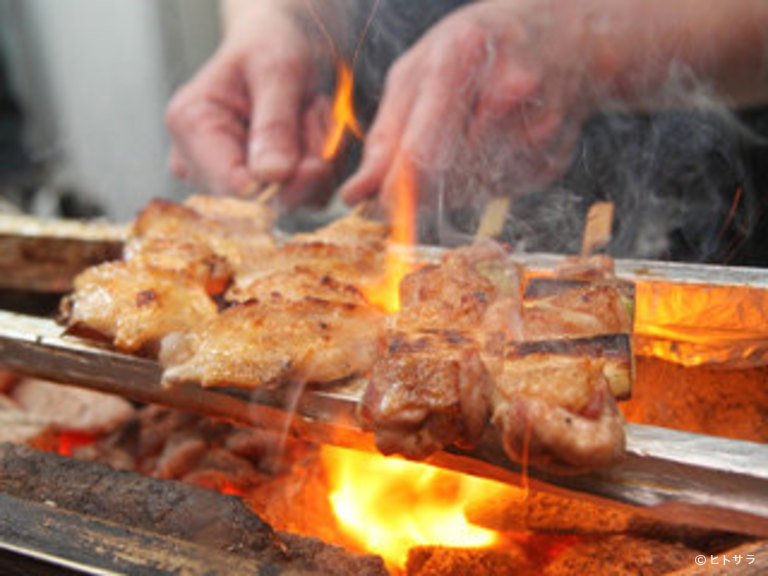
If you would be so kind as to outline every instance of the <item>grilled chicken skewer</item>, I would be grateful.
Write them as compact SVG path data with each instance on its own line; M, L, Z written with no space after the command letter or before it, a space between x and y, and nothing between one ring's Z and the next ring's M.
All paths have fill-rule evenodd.
M623 422L615 404L611 378L631 382L631 362L617 366L596 354L589 357L538 351L521 354L519 343L630 333L632 323L610 269L592 283L568 285L564 292L526 302L522 297L522 273L502 246L489 242L447 252L440 263L418 269L400 282L402 310L391 316L365 298L364 287L386 276L387 226L353 213L316 232L277 242L270 236L273 215L264 204L245 200L192 197L182 205L156 200L141 213L132 228L123 261L104 264L81 273L63 308L69 334L103 338L121 350L158 358L165 369L163 381L168 387L183 384L263 390L292 385L326 385L357 376L371 376L361 407L362 418L375 432L380 451L420 460L451 444L472 445L492 422L509 456L542 467L594 468L618 461L623 454Z
M320 420L302 425L315 436L347 445L363 442L356 420L348 414L341 427L339 406L362 406L365 419L376 433L379 448L417 458L443 459L453 443L474 444L469 453L475 461L502 462L500 445L513 457L521 455L529 438L533 463L554 470L561 465L568 470L610 464L621 454L624 438L613 396L625 394L631 381L631 351L618 332L629 332L620 294L600 259L578 261L559 273L576 283L561 291L524 299L503 254L478 247L450 254L440 265L418 271L403 282L403 311L386 322L386 336L365 329L365 324L380 325L367 301L354 302L360 295L354 282L376 275L382 227L349 218L307 237L298 237L279 247L244 214L234 213L234 221L245 220L246 226L225 225L233 216L231 210L208 209L191 202L182 210L159 206L160 219L145 213L135 226L124 266L137 266L136 275L129 270L123 283L131 299L113 308L116 320L133 307L138 317L164 293L153 288L136 289L135 279L147 274L180 276L212 302L228 302L229 310L170 330L163 324L129 344L119 339L119 331L87 324L127 350L153 354L162 347L168 383L178 387L168 397L162 389L118 386L124 395L244 421L253 418L254 409L238 391L209 392L185 382L258 388L258 405L279 405L284 381L314 381L326 387L301 396L299 413ZM209 372L231 353L226 341L236 336L246 343L240 357L250 356L249 341L259 350L264 334L276 338L267 355L237 379L238 361L222 374ZM367 345L381 339L386 345L379 361L367 346L348 345L345 334L366 334ZM298 318L306 324L305 337L291 348L291 329L281 337L279 327ZM366 392L349 385L349 378L366 375L372 363ZM166 320L183 315L183 306L169 306L164 298ZM237 327L252 324L256 339L240 338ZM94 281L90 292L97 305L103 281ZM212 222L188 217L188 213L210 212ZM360 364L340 361L362 349ZM502 437L488 435L488 415ZM335 309L351 316L336 326L329 320L340 320ZM84 377L81 371L75 380L102 383L103 379ZM184 235L185 220L193 223L192 234ZM584 429L574 442L572 429ZM578 285L586 274L593 283ZM599 350L594 359L584 350ZM255 229L258 242L248 238ZM515 469L508 461L501 469ZM286 320L270 325L271 318Z
M356 415L367 383L363 381L305 391L296 406L296 415L287 414L282 410L286 400L281 390L262 392L256 395L232 389L205 389L198 386L181 386L172 390L161 384L162 368L154 361L121 353L70 337L62 336L60 327L50 320L0 312L0 367L25 375L48 379L66 385L112 393L141 402L153 403L248 425L272 419L283 422L290 417L296 433L314 441L373 451L374 438L359 427ZM531 486L544 490L564 490L575 497L589 498L598 497L643 508L648 514L670 521L684 520L690 524L768 537L768 447L762 444L712 437L629 423L626 427L625 461L608 469L581 474L558 475L529 470ZM495 438L483 437L471 451L451 446L432 455L428 463L464 472L517 484L521 483L521 467L507 458Z

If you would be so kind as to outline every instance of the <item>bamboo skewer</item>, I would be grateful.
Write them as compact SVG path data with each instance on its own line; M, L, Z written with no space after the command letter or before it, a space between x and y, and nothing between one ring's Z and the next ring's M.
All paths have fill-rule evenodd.
M282 186L281 182L263 183L252 181L241 190L237 192L237 197L244 199L252 199L261 204L266 204L269 202L280 193Z
M589 210L587 215L584 233L583 234L580 256L584 258L591 255L596 251L607 246L611 242L614 211L614 204L610 202L600 202L592 205Z
M256 202L262 205L267 204L274 198L279 195L282 187L282 184L278 182L273 182L260 190L257 196Z
M358 203L351 210L350 214L357 217L368 217L374 211L375 207L375 203L371 200L367 200Z
M487 204L475 235L475 239L489 238L487 239L498 238L502 234L511 203L511 198L507 197L499 197L493 199Z
M588 212L584 232L582 237L581 256L585 257L606 246L610 242L612 235L612 228L614 213L614 204L610 202L600 202L592 205ZM511 197L500 197L493 199L487 204L475 235L476 239L487 238L497 238L502 234L511 203Z

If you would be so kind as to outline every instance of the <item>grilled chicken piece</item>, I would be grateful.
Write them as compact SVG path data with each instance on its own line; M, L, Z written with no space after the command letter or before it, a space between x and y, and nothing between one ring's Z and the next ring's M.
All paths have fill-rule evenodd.
M222 197L203 195L192 195L183 204L204 217L207 221L219 224L226 228L227 234L232 235L252 236L259 235L269 235L273 229L276 221L276 214L268 205L257 200L249 200L230 197Z
M361 416L375 432L377 448L386 455L397 453L411 459L423 459L450 444L456 443L471 444L480 437L488 421L487 395L491 380L474 342L457 332L409 333L397 332L390 335L386 353L375 365L361 405Z
M384 271L381 244L387 233L386 227L353 215L313 234L300 236L272 251L261 252L250 268L239 276L225 296L228 301L238 303L215 319L186 336L171 336L163 345L162 361L166 369L164 381L169 384L181 382L198 382L205 386L235 386L247 388L275 387L286 381L318 383L331 382L369 371L379 345L383 315L371 307L357 287L367 278L379 275Z
M613 358L613 349L628 351L627 341L613 342L620 337L588 340L578 339L629 331L632 322L614 288L608 285L580 285L521 306L519 271L507 264L503 252L485 246L453 251L438 265L426 267L404 279L401 285L402 310L394 318L385 354L376 362L361 410L364 421L374 430L379 450L420 460L454 442L472 443L482 434L489 414L508 455L517 461L526 458L536 465L552 469L558 466L592 468L616 461L624 451L623 423L609 385L614 384L623 394L632 368L624 356Z
M150 270L164 271L182 276L203 286L207 293L213 296L223 293L231 283L235 272L229 260L215 252L209 245L194 238L186 239L167 237L159 237L144 240L139 251L134 246L126 261L137 267L141 267Z
M306 298L314 298L331 302L346 303L362 306L367 305L367 301L360 290L353 285L340 282L332 276L315 274L309 267L297 266L291 269L277 271L270 274L252 279L248 284L240 283L232 287L226 294L227 301L241 303L262 298L280 298L291 301L299 301Z
M534 467L561 472L570 472L605 466L621 460L625 447L624 421L619 411L600 362L587 359L563 362L559 359L550 357L523 361L505 362L504 374L494 387L491 401L493 422L499 433L506 452L513 460L530 463Z
M374 430L378 449L387 454L398 453L413 459L422 459L452 443L458 442L470 444L478 439L488 421L489 408L487 403L493 378L482 356L496 343L503 343L503 334L485 324L489 311L498 311L500 302L510 299L506 293L519 293L519 288L509 291L494 284L478 267L482 264L488 269L503 269L504 253L484 245L453 251L439 265L424 267L401 281L401 311L394 317L384 353L376 362L361 408L361 415L366 425ZM510 277L517 279L514 270Z
M269 235L274 216L269 209L261 205L246 201L227 198L216 198L192 197L183 204L161 199L155 199L146 206L134 221L131 231L131 239L142 239L154 237L175 237L187 235L213 236L224 238L243 236L255 237L262 235Z
M400 287L401 310L397 317L397 324L400 329L414 328L419 329L479 331L486 330L507 330L502 324L520 322L512 317L498 317L502 310L512 315L519 314L519 279L518 270L506 261L506 254L500 246L484 244L453 250L447 254L439 265L428 265L402 279ZM487 318L495 326L483 326Z
M217 307L200 283L193 278L164 270L146 268L133 262L115 262L104 264L88 269L76 278L74 284L74 293L63 302L62 309L68 333L106 339L123 351L153 353L162 338L168 333L189 330L216 316Z
M385 273L385 242L389 231L386 225L352 214L310 234L298 234L289 241L270 253L260 252L257 258L252 258L249 265L244 266L236 280L237 292L244 290L260 278L279 272L289 272L295 269L307 270L319 277L330 277L336 281L360 287L373 282Z
M218 309L210 297L224 292L238 269L250 258L275 249L267 231L274 218L267 208L257 203L231 199L192 197L186 206L160 199L151 202L136 219L124 252L125 261L105 264L85 271L75 281L73 294L66 299L62 309L69 332L102 337L126 352L155 353L162 338L168 333L188 330L215 316Z
M633 324L633 319L625 298L615 283L598 282L600 283L577 285L547 297L526 301L523 306L522 319L522 335L519 339L524 341L551 340L566 338L585 338L607 334L631 333Z
M359 247L377 250L384 250L389 233L389 226L383 223L363 217L355 212L345 217L338 219L324 227L310 234L297 234L291 239L291 244L313 244L317 243Z
M228 386L247 388L271 388L286 382L315 383L333 382L370 369L379 346L381 315L369 307L308 297L299 301L291 301L278 296L263 300L253 300L229 308L213 319L186 334L169 336L163 343L160 361L166 369L163 378L164 383L169 385L193 381L207 387Z
M632 331L631 299L611 274L613 265L601 257L575 261L570 268L563 268L564 278L582 280L564 284L553 293L543 297L526 300L523 304L521 329L510 336L490 400L493 423L499 432L506 452L513 460L525 460L537 467L562 472L606 466L621 459L625 446L624 423L615 400L631 394L633 368L628 336Z
M362 247L317 243L288 243L270 252L262 252L257 258L253 258L253 264L236 278L235 285L239 292L260 279L276 273L288 273L297 269L305 270L320 278L329 277L339 282L360 287L371 279L379 277L385 270L384 254Z
M250 267L265 254L275 251L274 243L266 226L271 224L273 217L267 208L257 203L235 199L192 197L183 205L163 200L155 200L144 209L134 223L125 250L125 260L140 262L144 266L164 269L194 276L211 288L222 292L235 273Z

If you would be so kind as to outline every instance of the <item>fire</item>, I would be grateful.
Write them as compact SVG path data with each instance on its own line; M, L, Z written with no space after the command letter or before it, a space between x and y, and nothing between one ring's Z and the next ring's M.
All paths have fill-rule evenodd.
M695 366L711 363L729 363L732 367L742 360L747 365L751 356L759 357L761 344L765 341L768 318L768 297L764 290L756 287L705 285L647 281L638 281L635 286L636 292L635 335L639 337L635 348L638 353L663 359L687 366Z
M387 251L385 271L384 277L379 281L363 288L366 296L370 302L380 306L389 312L397 312L400 308L400 281L414 269L413 247L415 240L415 223L417 190L415 185L413 171L407 163L400 162L393 194L390 213L391 233Z
M322 155L324 160L330 160L335 157L343 141L345 134L349 131L359 138L364 136L357 120L353 104L354 84L353 74L349 66L341 61L337 67L337 80L332 111L332 124L324 143Z
M490 547L500 542L500 533L474 525L467 521L464 512L466 506L481 499L493 498L495 494L516 489L505 485L444 470L429 465L352 450L323 446L322 456L329 484L331 506L342 529L363 548L372 553L381 555L389 565L403 568L410 548L417 546L432 545L467 548L481 548Z
M370 302L379 306L392 313L399 309L399 285L403 277L413 270L413 260L411 251L415 235L414 228L416 188L414 184L413 172L405 163L401 161L394 193L393 204L390 216L392 226L384 277L363 289ZM350 66L340 60L337 69L337 78L332 113L332 124L324 142L323 155L324 160L330 160L336 156L348 131L362 139L364 134L356 118L353 101L354 89L354 78Z

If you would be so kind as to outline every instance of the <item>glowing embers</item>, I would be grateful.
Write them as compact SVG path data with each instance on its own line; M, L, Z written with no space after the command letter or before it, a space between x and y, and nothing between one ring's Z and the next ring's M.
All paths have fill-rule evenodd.
M428 545L468 548L486 548L496 544L500 537L498 533L472 524L465 517L464 508L473 501L518 493L524 498L524 492L513 487L447 471L423 464L356 451L324 446L322 456L328 479L331 506L343 530L367 551L381 555L388 564L403 568L411 548Z
M56 435L56 444L55 451L63 456L71 457L76 450L81 447L90 445L94 443L98 440L97 436L91 434L80 432L62 432Z

